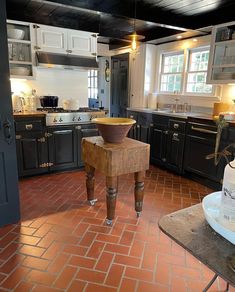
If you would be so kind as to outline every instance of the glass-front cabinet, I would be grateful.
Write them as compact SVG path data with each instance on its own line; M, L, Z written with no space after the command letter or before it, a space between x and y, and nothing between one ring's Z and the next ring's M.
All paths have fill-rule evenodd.
M9 62L11 78L16 78L33 79L33 65L32 50L31 27L29 23L25 23L21 22L8 20L7 23L8 47Z
M207 83L218 84L235 83L235 22L228 23L216 26L213 28L212 35L210 53L209 67L208 68Z

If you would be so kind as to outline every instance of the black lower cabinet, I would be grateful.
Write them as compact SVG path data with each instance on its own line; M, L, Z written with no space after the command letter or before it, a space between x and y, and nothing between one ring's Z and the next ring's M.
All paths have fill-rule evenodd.
M84 164L82 160L82 148L81 141L82 143L82 138L96 136L100 135L98 130L94 124L83 124L85 125L77 126L77 132L78 150L78 166L80 167L84 166Z
M167 156L167 148L168 134L168 130L163 126L153 126L151 129L151 156L150 158L152 163L155 164L160 165L164 165L166 164Z
M77 159L78 155L78 151L77 146L78 148L77 137L77 130L75 126L60 126L56 127L47 127L48 135L48 143L49 171L55 171L75 168L78 167L78 161Z
M20 117L15 119L16 141L17 162L18 166L18 175L21 177L31 175L40 174L48 172L48 164L47 166L48 158L48 153L47 140L45 136L46 131L45 120L43 117L36 117L34 118L30 117L24 118Z
M184 148L185 138L185 134L180 133L176 132L169 131L168 135L167 144L167 168L168 168L176 172L181 173L183 169L183 164Z
M48 155L47 142L44 136L44 133L38 132L34 132L26 133L22 132L16 134L16 146L18 166L18 173L20 177L25 176L46 173L48 170L47 162L48 160Z
M188 123L187 128L187 132L188 134L186 139L185 152L184 167L186 174L197 177L202 180L204 179L207 185L217 189L222 189L220 184L223 177L224 168L226 163L224 159L221 159L218 165L214 165L214 159L206 159L207 155L211 154L215 152L216 134L217 129L216 125L196 123ZM227 141L220 141L220 150L224 148L227 144Z
M149 124L145 125L137 125L137 140L138 140L145 143L150 143L150 139L151 125Z

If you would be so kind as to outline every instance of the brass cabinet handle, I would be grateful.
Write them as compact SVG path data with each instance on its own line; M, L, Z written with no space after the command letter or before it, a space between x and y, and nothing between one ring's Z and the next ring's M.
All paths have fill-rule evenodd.
M179 133L173 133L173 137L172 140L177 141L179 141L178 134Z
M33 125L31 124L26 124L25 127L26 130L32 130L33 129Z
M41 137L43 138L39 138L38 141L38 142L45 143L46 141L45 137Z
M23 137L21 135L17 135L15 136L16 140L19 140Z
M46 168L47 167L47 163L43 163L38 166L41 168Z
M216 135L217 133L217 131L207 130L209 129L200 128L192 126L191 125L191 129L198 132L212 134Z

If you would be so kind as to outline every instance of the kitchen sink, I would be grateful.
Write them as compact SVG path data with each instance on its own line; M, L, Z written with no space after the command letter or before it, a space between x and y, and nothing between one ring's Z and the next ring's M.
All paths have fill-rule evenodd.
M202 204L203 209L205 217L209 225L218 233L233 244L235 244L235 232L232 231L226 228L220 224L218 219L219 217L220 209L221 195L221 191L217 192L215 192L208 195L203 199Z

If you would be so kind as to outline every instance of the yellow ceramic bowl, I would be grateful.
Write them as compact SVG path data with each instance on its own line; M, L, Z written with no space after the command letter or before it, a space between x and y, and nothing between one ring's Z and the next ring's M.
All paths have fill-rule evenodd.
M95 123L99 131L105 142L114 143L122 143L124 139L128 133L133 124L137 123L136 122L135 120L127 118L96 118L91 120L93 121L91 122Z

